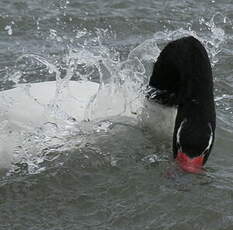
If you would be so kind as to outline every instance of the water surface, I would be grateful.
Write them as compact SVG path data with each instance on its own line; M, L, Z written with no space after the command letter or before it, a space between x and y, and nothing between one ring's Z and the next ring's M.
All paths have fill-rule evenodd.
M14 160L9 169L1 171L0 186L0 229L56 230L75 229L141 229L191 229L228 230L233 229L233 159L232 155L233 115L232 33L232 16L233 4L228 1L172 1L100 0L96 1L72 0L49 1L41 0L1 0L0 5L0 72L1 90L9 89L21 83L30 83L54 80L61 78L68 80L89 80L110 86L109 91L100 92L89 112L91 117L100 114L106 116L97 122L81 123L77 121L65 127L54 124L47 124L29 133L22 133L22 145L15 151ZM170 158L171 154L170 148L161 144L139 126L137 120L121 116L122 112L140 95L150 75L153 62L168 41L187 35L195 35L205 46L211 60L215 82L215 94L217 114L217 125L215 146L206 167L205 175L193 175L184 173L177 169ZM114 98L119 98L122 106L112 103ZM6 131L1 123L2 135ZM135 112L133 105L130 110Z

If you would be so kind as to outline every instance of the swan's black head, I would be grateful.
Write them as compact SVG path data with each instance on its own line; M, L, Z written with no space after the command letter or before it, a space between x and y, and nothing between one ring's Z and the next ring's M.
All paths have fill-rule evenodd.
M210 153L214 141L215 123L215 109L213 91L213 80L210 62L206 50L198 40L193 37L186 37L171 42L163 49L154 66L153 72L149 82L149 86L154 89L153 95L148 95L155 101L164 105L171 106L176 106L178 110L173 135L173 155L180 167L189 172L198 172L206 162Z
M186 171L193 172L201 172L203 166L207 160L213 145L214 140L214 136L213 123L209 122L208 123L194 120L192 121L185 118L181 122L177 122L175 126L174 134L173 139L173 147L174 157L181 168Z

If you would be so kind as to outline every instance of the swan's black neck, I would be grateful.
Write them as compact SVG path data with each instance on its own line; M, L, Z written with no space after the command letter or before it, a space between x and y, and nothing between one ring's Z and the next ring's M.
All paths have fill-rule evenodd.
M176 106L178 110L175 125L173 137L173 147L174 157L176 157L177 153L181 149L187 153L191 157L195 157L203 153L209 143L211 135L214 139L215 121L215 109L213 91L213 80L210 62L206 50L198 40L192 37L187 37L171 42L163 49L154 66L153 72L149 82L149 86L152 90L149 90L148 97L157 102L169 106ZM205 154L205 161L206 161L213 143L212 142L207 152ZM180 128L179 134L177 133Z

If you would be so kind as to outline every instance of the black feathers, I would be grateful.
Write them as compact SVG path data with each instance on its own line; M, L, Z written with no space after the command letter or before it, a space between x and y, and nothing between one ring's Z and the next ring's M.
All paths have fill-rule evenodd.
M173 136L173 148L174 156L175 158L178 150L177 143L177 132L181 125L182 121L186 120L187 121L180 131L180 144L183 150L190 157L195 157L203 153L208 145L209 147L208 151L205 154L205 162L207 159L209 154L214 140L215 122L215 109L213 91L213 80L210 62L206 51L202 44L196 39L190 36L170 42L161 52L154 66L152 75L149 82L149 89L146 95L149 99L168 106L177 106L178 110ZM212 139L210 144L210 136Z

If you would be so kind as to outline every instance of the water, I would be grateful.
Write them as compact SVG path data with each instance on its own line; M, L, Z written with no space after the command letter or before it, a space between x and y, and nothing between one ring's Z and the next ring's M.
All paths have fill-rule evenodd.
M58 1L32 0L1 0L0 5L0 62L1 90L10 89L22 83L30 83L57 80L57 95L45 111L59 117L59 122L48 123L19 132L8 133L6 121L1 120L1 136L5 141L10 134L20 136L20 142L10 159L11 163L7 169L1 169L0 180L0 229L62 230L67 229L189 229L233 229L233 171L232 167L233 107L232 42L233 4L228 1L168 1L102 0L94 1L62 0ZM151 74L152 64L167 41L191 34L201 40L207 49L211 60L215 82L215 93L217 113L217 125L215 146L208 162L205 175L192 175L181 172L170 159L171 153L169 146L162 144L138 125L137 115L143 88ZM93 98L86 112L86 122L71 119L58 105L64 86L69 80L88 80L100 83L97 97ZM9 154L1 158L1 163L6 162ZM129 112L136 115L132 118L126 116ZM5 102L10 107L10 102Z

